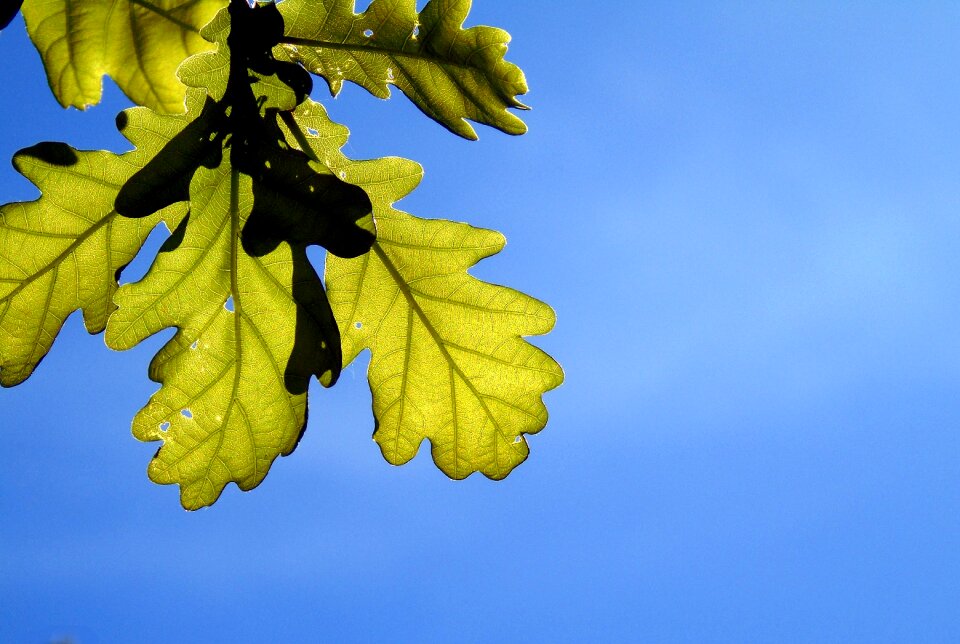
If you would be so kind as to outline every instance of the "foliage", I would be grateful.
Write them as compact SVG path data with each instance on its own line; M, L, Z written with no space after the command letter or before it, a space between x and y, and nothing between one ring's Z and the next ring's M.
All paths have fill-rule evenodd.
M294 451L307 422L307 387L312 376L328 387L364 348L373 353L369 373L376 424L374 436L388 462L400 465L413 457L426 437L436 463L448 476L461 479L476 471L500 480L529 454L524 434L537 433L548 419L540 396L563 380L558 364L522 337L549 332L555 318L549 306L516 291L474 279L467 269L504 246L501 234L449 221L419 219L393 207L420 182L421 167L402 158L351 161L341 154L347 129L330 121L321 105L311 100L311 72L325 78L334 94L347 79L384 98L394 83L429 116L460 136L476 138L468 119L519 135L525 127L510 111L526 88L521 70L504 60L508 35L490 27L461 28L470 0L432 0L417 16L413 0L376 0L360 15L347 0L294 0L250 6L239 0L25 0L23 11L29 33L42 55L52 90L62 104L82 107L99 101L101 75L110 75L139 106L120 113L117 126L135 147L129 152L77 151L62 143L42 143L17 153L14 166L42 190L38 201L0 206L0 385L13 386L27 379L47 352L68 315L79 309L91 334L105 330L108 346L123 350L168 327L177 331L151 362L149 375L162 386L134 419L133 432L142 441L163 441L148 470L152 481L179 484L183 506L192 510L213 503L231 480L246 491L260 484L276 457ZM118 287L119 276L156 225L172 231L143 280ZM325 287L306 255L310 244L326 248Z
M83 109L100 101L102 75L109 74L134 103L169 113L182 113L185 89L176 76L177 67L188 56L211 48L211 44L200 36L200 30L227 1L221 0L87 0L78 3L65 0L26 0L22 9L30 35L42 57L51 89L61 104Z

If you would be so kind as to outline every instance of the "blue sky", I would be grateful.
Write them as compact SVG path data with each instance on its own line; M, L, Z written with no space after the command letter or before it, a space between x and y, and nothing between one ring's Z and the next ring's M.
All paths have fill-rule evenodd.
M315 95L354 133L345 153L355 158L399 154L424 164L426 181L400 206L419 216L452 218L503 231L507 250L477 267L474 274L539 296L557 309L558 327L536 342L563 363L568 381L546 397L552 421L531 443L532 457L504 482L446 480L424 453L402 469L386 465L373 441L364 356L330 392L312 387L310 427L295 454L276 463L262 486L244 495L231 486L213 509L188 514L178 506L176 489L150 484L144 470L155 448L130 436L130 419L155 388L145 371L165 335L124 354L112 353L72 316L49 356L28 383L0 393L4 455L0 475L0 642L46 642L70 635L76 642L311 641L958 641L960 588L960 181L960 9L953 3L606 3L476 0L471 23L501 25L514 35L509 58L523 67L531 84L528 134L516 139L482 127L479 143L460 141L419 114L401 95L382 103L353 86L332 102L318 83ZM41 140L65 140L80 148L127 149L112 120L126 100L108 81L104 104L86 113L59 110L18 20L0 36L7 101L0 124L0 158ZM36 190L8 166L0 171L1 201L34 198ZM140 257L124 279L143 273L150 260Z

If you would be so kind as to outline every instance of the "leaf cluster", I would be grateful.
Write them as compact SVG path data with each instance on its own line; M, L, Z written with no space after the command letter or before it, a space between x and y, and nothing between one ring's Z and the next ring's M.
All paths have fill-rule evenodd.
M524 108L515 97L527 91L522 71L504 60L508 35L497 28L462 28L470 0L432 0L417 14L414 0L375 0L358 15L351 0L297 0L249 5L244 0L24 0L23 11L28 30L43 59L51 88L62 105L82 107L99 102L101 75L109 75L138 106L120 113L116 125L134 147L130 152L79 151L61 143L42 143L16 153L14 167L42 190L39 200L0 206L0 384L10 387L26 380L49 350L67 316L81 309L88 332L104 334L109 347L122 351L169 327L177 332L152 360L148 375L161 386L134 420L133 433L140 440L163 442L147 470L152 481L179 484L182 505L190 510L214 503L230 481L246 491L260 484L276 457L293 452L307 424L307 387L314 376L327 388L362 350L371 350L369 377L376 426L374 436L386 460L398 465L413 458L426 438L439 469L458 480L478 471L493 479L503 478L529 454L524 435L538 432L548 420L541 396L563 380L558 363L522 338L550 331L555 317L549 306L514 290L480 281L467 272L472 265L504 247L501 234L455 222L416 218L393 207L421 181L421 166L397 157L354 162L341 154L348 130L330 121L322 105L310 99L314 75L324 78L334 96L348 80L384 98L395 85L427 115L459 136L477 138L469 120L519 135L526 127L508 108ZM156 226L166 226L170 234L143 280L120 287L118 277ZM322 280L306 253L314 244L327 250Z

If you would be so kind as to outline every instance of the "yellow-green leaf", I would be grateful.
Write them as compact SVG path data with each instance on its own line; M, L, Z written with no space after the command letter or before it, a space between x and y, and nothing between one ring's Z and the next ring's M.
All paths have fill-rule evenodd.
M100 101L103 75L109 75L133 102L160 112L179 113L184 111L185 88L176 77L176 69L187 56L212 48L200 35L200 30L228 0L25 0L22 10L29 34L42 57L50 86L61 105L83 109Z
M334 96L339 92L345 80L356 83L380 98L389 98L389 85L396 85L426 114L460 136L474 140L477 134L465 119L489 125L511 134L523 134L526 130L524 123L506 108L526 108L516 97L528 91L524 75L517 66L504 60L510 35L500 29L483 26L461 29L471 6L471 0L431 0L418 15L415 0L374 0L362 14L354 14L354 0L287 0L278 5L285 21L285 47L290 57L326 79Z
M112 300L120 271L135 256L152 228L164 218L169 226L176 226L185 209L175 205L141 220L118 216L113 203L123 184L146 163L160 142L170 140L187 122L181 117L159 117L140 107L126 111L120 120L126 125L124 133L137 147L134 151L120 155L102 151L78 151L59 143L43 143L21 151L14 158L15 167L42 190L42 197L33 202L8 204L0 207L0 385L13 386L26 379L49 350L68 314L82 308L87 331L94 334L103 330L114 307Z
M81 308L91 333L106 328L108 345L124 350L167 328L177 330L151 363L149 376L162 385L133 421L137 438L163 443L148 468L153 481L179 484L182 505L190 510L214 503L230 481L247 491L260 483L276 458L293 451L306 424L308 385L313 375L328 387L360 350L371 349L370 379L376 423L375 438L390 463L406 463L428 439L437 465L454 479L479 471L496 480L504 477L529 454L524 435L540 431L547 419L541 395L563 381L559 365L523 337L547 332L555 322L552 309L527 295L470 277L469 267L504 247L501 234L448 221L424 220L395 210L392 205L416 187L423 173L417 163L393 158L354 162L342 156L347 130L330 122L321 105L306 100L312 80L296 61L305 42L287 33L276 5L232 0L202 32L215 48L190 57L177 71L189 89L179 95L187 113L164 117L142 107L120 114L117 125L136 147L131 153L79 152L62 144L42 144L19 153L15 164L44 192L37 202L0 206L0 384L13 385L27 377L51 345L67 314ZM317 61L329 50L351 54L376 92L381 70L436 119L464 136L474 136L465 118L520 133L523 124L506 110L525 89L519 70L503 61L507 34L488 28L460 29L470 4L464 0L432 0L417 18L412 0L375 0L361 17L353 14L353 3L322 0L308 8L322 16L320 35L347 30L336 46L318 46ZM96 42L107 32L123 40L127 35L112 13L149 8L188 31L183 21L145 1L91 2L63 5L65 14ZM117 276L160 220L173 230L144 279L118 288ZM65 32L75 81L101 63L68 24ZM313 243L326 247L330 300L305 251ZM288 0L283 5L303 26L304 1ZM49 17L35 24L39 33L50 34L58 22ZM379 47L355 47L354 27ZM205 2L163 4L187 12ZM57 3L31 0L34 11ZM105 60L127 45L102 51ZM339 76L356 81L349 65Z
M151 368L151 377L164 385L134 420L133 434L142 441L165 441L147 470L157 483L179 483L183 507L193 509L214 503L227 483L234 481L246 491L261 483L275 457L292 452L306 423L307 385L311 374L316 374L326 386L332 384L341 366L336 327L319 279L307 260L304 247L279 242L271 252L257 256L245 250L240 236L254 208L253 180L225 163L215 169L199 168L190 187L191 213L181 234L161 252L144 280L121 288L115 299L120 308L109 320L106 338L110 347L125 350L164 328L177 327L176 337L159 353Z
M449 477L461 479L476 471L500 480L525 459L529 451L524 435L538 432L548 420L541 394L561 384L563 374L557 362L522 338L550 331L556 318L550 306L517 291L478 280L467 272L476 262L501 250L505 240L499 233L449 221L420 219L394 209L391 205L415 187L420 178L419 165L399 158L351 162L338 153L344 135L341 127L330 124L320 106L305 104L299 123L317 131L317 136L299 135L298 140L346 181L364 188L373 204L378 236L371 252L353 260L328 256L326 274L329 298L340 328L345 364L367 347L372 351L369 375L376 425L374 436L388 462L401 465L415 456L423 439L430 439L434 461Z
M202 88L188 91L191 124L126 184L117 203L123 214L141 218L171 197L188 199L190 212L141 281L120 288L114 299L119 308L108 321L106 340L110 347L126 350L163 329L175 327L178 333L154 358L149 376L163 385L135 418L133 432L142 441L163 441L147 472L158 483L179 484L182 506L191 510L214 503L230 481L247 491L262 482L275 458L293 451L306 424L308 383L312 375L329 387L343 366L339 332L321 282L305 254L308 244L321 244L331 252L353 257L368 251L373 238L370 200L361 189L343 182L329 168L288 145L279 119L296 120L296 112L277 112L280 107L294 108L298 99L291 89L276 92L284 64L269 55L273 44L256 27L279 15L271 4L251 8L237 2L219 15L207 33L218 42L218 51L190 58L182 68L185 77Z

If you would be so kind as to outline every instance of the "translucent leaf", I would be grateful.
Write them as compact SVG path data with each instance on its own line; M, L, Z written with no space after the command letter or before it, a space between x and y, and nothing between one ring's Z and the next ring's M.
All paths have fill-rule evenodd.
M460 479L478 471L491 478L501 479L526 458L529 450L523 435L539 431L548 419L541 395L562 383L563 372L552 358L521 338L548 332L554 324L555 314L547 305L517 291L477 280L466 272L476 262L501 250L505 241L499 233L449 221L420 219L396 210L391 205L415 187L421 175L418 164L401 159L350 162L338 153L344 130L330 124L319 105L298 120L319 134L298 139L347 181L365 189L373 204L378 236L371 252L353 260L328 256L326 275L328 295L340 327L345 364L367 347L372 353L369 375L376 425L374 436L388 462L401 465L415 456L423 439L430 439L434 461L450 477Z
M524 123L506 108L526 108L515 98L528 90L522 70L504 59L510 37L501 29L483 26L461 29L471 6L471 0L431 0L417 16L415 0L374 0L363 14L354 14L354 0L287 0L277 5L285 20L286 35L284 41L288 55L328 81L332 94L338 94L344 80L354 82L382 99L390 96L389 85L396 85L426 114L460 136L476 140L476 133L465 119L489 125L511 134L523 134L526 130Z
M196 56L185 63L183 75L212 90L188 92L192 123L126 185L117 206L128 216L139 217L162 205L165 193L152 189L158 177L178 197L184 189L179 177L191 177L183 198L189 199L190 215L165 245L143 280L120 288L114 299L119 308L110 318L105 339L110 347L126 350L163 329L175 327L178 332L153 360L149 376L163 385L134 420L133 432L139 440L163 442L147 473L155 482L179 484L182 505L191 510L214 503L230 481L246 491L260 484L276 457L292 453L306 424L308 383L312 374L329 387L338 377L342 363L339 333L321 281L307 259L306 246L319 243L332 252L352 257L368 251L373 239L370 201L362 190L340 180L332 171L286 143L275 104L276 68L271 67L268 51L235 36L277 14L271 4L252 10L225 11L217 20L226 28L234 21L229 44L221 38L219 47L237 49L230 54L226 79L212 56ZM252 85L248 65L263 72Z
M247 491L261 482L275 459L294 450L306 423L310 377L332 386L344 364L369 347L377 440L390 463L412 459L424 439L431 440L435 462L451 477L462 478L477 470L494 479L506 476L529 452L523 435L539 431L547 420L541 394L562 382L560 366L522 337L548 332L555 318L549 306L516 291L473 279L467 269L504 246L500 234L452 222L417 219L392 207L421 180L419 165L397 158L353 162L341 155L348 131L330 122L321 106L306 99L313 81L294 59L277 4L233 1L201 30L214 46L187 59L176 72L189 89L178 94L187 113L164 117L143 107L121 113L117 125L136 147L128 154L77 151L63 144L45 143L18 153L14 164L43 191L38 201L0 206L0 384L12 385L26 378L49 349L67 314L81 308L91 333L105 329L108 346L126 350L163 329L177 330L150 364L149 376L162 385L134 420L133 433L142 440L163 442L148 469L152 480L179 485L182 505L190 510L214 503L230 481ZM416 19L413 2L375 0L361 17L341 1L308 5L323 18L322 30L360 27L385 47L356 54L368 72L395 58L411 65L384 69L428 113L465 136L474 134L464 117L518 132L507 109L524 89L521 72L502 60L507 35L488 28L460 29L469 2L433 0ZM103 61L88 49L108 35L144 44L116 15L149 9L179 27L181 37L200 24L172 16L174 8L187 14L209 3L113 2L60 3L71 23L63 35L69 54L63 63L77 81ZM163 220L172 231L143 280L117 288L117 276L155 225ZM326 248L330 300L305 251L312 243ZM55 2L32 1L31 11L59 16ZM282 3L301 22L300 0ZM402 30L419 44L396 46ZM342 54L353 47L349 32L340 41ZM101 47L108 59L125 45ZM41 19L36 33L53 34Z
M94 334L103 330L114 307L112 299L121 269L136 255L152 228L164 218L170 226L176 226L186 210L180 205L161 210L156 207L146 219L129 219L119 216L114 207L115 198L126 181L146 163L161 141L168 141L186 126L186 120L179 117L159 117L142 108L134 108L120 115L124 133L138 148L122 155L101 151L77 151L62 143L43 143L21 151L14 158L15 167L42 190L41 198L33 202L8 204L0 207L0 385L12 386L26 379L49 350L69 313L82 308L87 331Z
M336 327L320 282L306 258L304 247L281 243L262 256L245 251L240 237L255 205L251 178L225 164L213 169L199 168L190 187L192 210L182 238L164 249L143 281L122 287L115 298L120 309L110 318L106 338L111 347L125 350L164 328L178 327L177 335L152 364L151 377L164 385L135 418L133 432L141 441L164 440L164 444L150 464L149 475L157 483L180 483L183 507L193 509L213 503L231 480L247 491L261 482L276 456L292 452L306 423L306 394L310 374L317 374L325 385L332 384L340 370L340 351Z
M181 62L192 54L209 49L211 45L198 32L229 0L29 0L23 6L24 18L31 38L42 56L50 86L61 105L83 109L100 101L103 75L109 75L134 103L162 112L179 113L184 111L185 88L178 80L175 73Z

